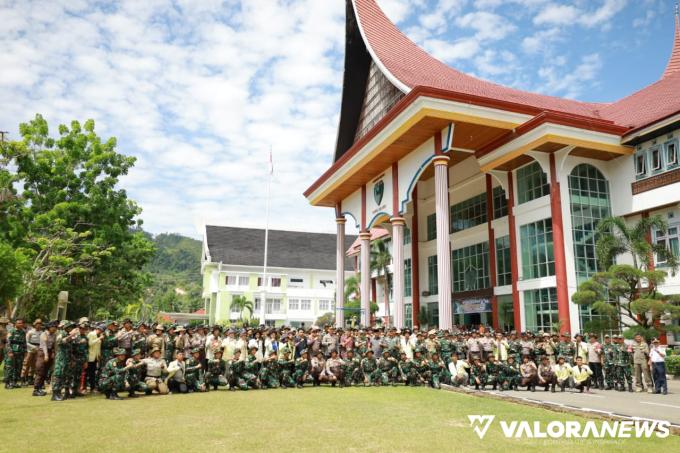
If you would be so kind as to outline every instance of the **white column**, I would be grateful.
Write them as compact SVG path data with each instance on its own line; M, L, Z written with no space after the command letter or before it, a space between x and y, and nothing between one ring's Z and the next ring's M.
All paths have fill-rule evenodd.
M398 329L404 328L404 264L403 251L404 229L405 222L403 218L399 217L393 217L391 221L393 233L392 235L393 251L393 281L394 307L394 326Z
M450 226L449 217L448 176L448 165L449 157L445 155L437 156L433 159L435 174L435 210L436 216L438 287L439 329L452 329L451 287L450 251L449 230Z
M345 228L346 218L341 216L336 218L337 229L336 246L336 309L335 311L336 327L344 327L344 289L345 245Z
M370 279L371 275L370 262L370 238L371 236L369 232L362 232L359 234L360 242L361 263L360 268L361 275L360 288L360 295L362 312L361 313L361 326L368 326L370 321Z

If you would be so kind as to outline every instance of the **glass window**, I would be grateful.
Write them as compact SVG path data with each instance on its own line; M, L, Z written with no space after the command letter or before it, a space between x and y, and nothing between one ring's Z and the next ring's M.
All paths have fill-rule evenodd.
M507 235L496 239L496 256L497 278L497 286L503 286L512 284L512 278L510 258L510 239L509 235Z
M232 286L236 285L237 277L235 276L226 276L226 285L228 286Z
M280 313L281 311L281 299L276 298L278 299L268 299L266 300L265 311L266 314L271 314Z
M231 305L230 308L231 313L240 313L240 308L236 305Z
M555 274L554 263L554 256L552 230L552 220L549 218L536 222L520 226L521 245L522 253L522 275L523 279L529 279L550 276Z
M636 176L642 176L646 175L647 171L646 166L646 157L644 153L639 153L635 155L634 164L635 162L635 172Z
M655 171L661 170L663 165L661 153L661 150L658 148L656 148L651 150L651 162L652 170Z
M432 214L427 217L427 241L430 241L436 239L436 214Z
M655 232L655 236L657 244L665 246L669 250L676 256L680 256L680 235L679 237L680 227L676 225L668 228L665 234L662 234L657 231ZM658 265L662 265L666 263L665 260L661 261L657 255L656 262Z
M534 162L517 170L517 177L518 205L550 194L550 187L546 176L538 162Z
M461 231L487 222L487 214L486 193L484 193L463 201L450 207L451 226L449 231L454 232Z
M404 295L408 297L412 295L412 262L410 258L404 260Z
M489 287L489 267L488 263L489 257L488 242L485 242L451 251L452 267L453 292L473 291Z
M289 299L288 304L288 309L291 310L299 310L300 308L300 300L296 299Z
M239 276L238 279L238 285L241 286L248 286L249 284L249 277L247 276Z
M262 277L258 277L257 281L257 285L258 287L262 287L263 286L262 281L263 283L263 279Z
M322 299L320 300L319 301L319 310L322 311L330 311L331 301L326 299Z
M552 329L552 325L558 321L558 312L556 288L543 288L541 289L524 291L525 322L527 330L535 332L541 330L549 333Z
M506 196L505 192L501 186L493 187L493 201L494 219L498 219L508 215L508 205Z
M412 243L411 242L411 231L408 227L404 227L404 245Z
M309 299L302 299L300 302L300 309L303 310L311 310L311 300Z
M261 302L260 298L255 298L254 303L254 310L255 312L259 312L261 309Z
M428 290L430 295L434 295L438 294L437 256L428 256Z
M304 286L304 279L299 277L292 277L294 278L290 278L288 286L291 288L303 288Z
M273 277L270 279L271 287L280 287L281 285L281 278L277 277Z
M666 161L668 166L676 165L678 163L677 152L677 146L676 142L666 143Z

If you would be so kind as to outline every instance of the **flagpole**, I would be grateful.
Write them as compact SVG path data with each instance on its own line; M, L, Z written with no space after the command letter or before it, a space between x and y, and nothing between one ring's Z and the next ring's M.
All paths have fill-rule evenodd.
M267 286L267 270L268 248L268 235L269 217L270 201L271 181L273 172L272 151L270 145L269 162L269 167L267 181L266 207L265 214L265 234L264 251L263 274L263 289L261 297L260 318L260 325L265 325L265 319L266 294Z

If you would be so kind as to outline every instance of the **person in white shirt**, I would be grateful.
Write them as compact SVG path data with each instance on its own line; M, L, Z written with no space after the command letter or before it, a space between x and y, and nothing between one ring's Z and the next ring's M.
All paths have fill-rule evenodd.
M557 383L561 390L561 392L564 392L567 386L571 387L572 367L565 361L565 357L561 356L558 359L558 363L554 366L554 370Z
M586 365L583 362L583 358L579 356L576 359L576 364L572 368L572 374L575 386L581 393L586 389L586 393L590 393L591 377L593 374L592 370Z
M405 330L403 334L400 339L400 347L401 351L405 354L408 359L413 359L413 354L415 347L415 339L411 336L411 332L409 330Z
M222 340L223 354L224 360L228 361L232 360L233 355L236 348L237 341L235 338L235 334L233 330L229 330L226 337Z
M655 388L654 393L657 394L662 393L666 396L668 392L666 376L665 357L666 355L665 350L660 347L660 341L655 338L652 342L652 346L649 355L649 362L652 369L652 375Z
M464 360L459 360L457 353L451 353L451 360L448 365L449 372L451 375L451 381L452 385L457 387L463 385L467 385L469 380L469 375L467 371L470 367Z

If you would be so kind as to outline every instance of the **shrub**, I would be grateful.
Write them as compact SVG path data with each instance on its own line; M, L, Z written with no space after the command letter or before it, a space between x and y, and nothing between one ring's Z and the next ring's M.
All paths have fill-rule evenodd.
M675 355L671 356L666 356L666 363L667 373L673 375L680 376L680 355Z

